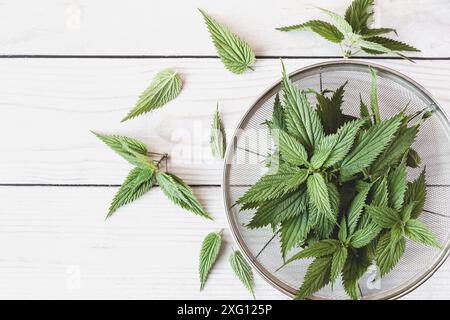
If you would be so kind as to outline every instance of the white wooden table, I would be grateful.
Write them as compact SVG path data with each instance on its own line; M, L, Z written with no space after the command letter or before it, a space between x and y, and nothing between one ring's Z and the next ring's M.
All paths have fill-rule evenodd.
M309 33L279 33L273 27L304 21L321 14L307 7L310 3L342 12L351 0L280 1L268 0L182 0L132 0L128 2L107 0L52 0L32 1L17 0L0 2L0 132L1 136L0 173L0 298L124 298L247 299L249 295L229 269L227 258L232 242L230 232L225 230L226 251L219 260L202 293L198 289L197 263L200 243L206 233L227 227L220 190L222 166L219 162L204 162L201 154L209 154L208 130L216 101L220 102L225 128L232 132L243 113L260 93L281 76L278 57L283 56L288 69L292 70L339 56L338 48ZM422 49L416 64L393 58L384 58L375 61L410 76L428 89L441 104L450 112L450 4L448 0L377 0L376 24L395 27L403 40ZM90 132L90 128L103 132L129 135L147 142L153 152L171 152L170 169L191 184L201 201L216 220L209 222L173 206L156 187L135 203L122 209L109 221L103 221L111 198L130 169L129 165L103 145ZM257 55L256 71L237 76L226 71L218 60L197 7L202 8L237 32L251 44ZM118 123L157 71L168 66L182 73L185 85L181 95L164 108L123 124ZM450 260L428 282L405 298L450 298ZM287 299L256 275L257 298ZM197 131L205 134L191 135Z

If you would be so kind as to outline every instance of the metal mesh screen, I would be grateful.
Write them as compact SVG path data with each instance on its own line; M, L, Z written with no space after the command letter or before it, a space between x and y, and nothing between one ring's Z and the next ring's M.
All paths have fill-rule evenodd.
M448 251L450 235L450 211L446 196L450 188L450 158L449 123L445 115L425 90L411 80L394 71L371 64L378 71L378 88L379 102L382 118L387 118L399 112L407 105L409 114L428 108L436 109L434 115L422 126L414 147L422 157L422 166L427 165L427 198L424 212L420 218L430 228L445 247L442 251L409 241L404 255L394 270L379 280L375 266L371 267L359 283L364 299L377 299L396 298L414 289L429 277L445 259ZM244 227L255 213L251 211L239 212L239 206L235 205L237 199L267 171L264 161L269 150L273 148L273 143L263 122L271 118L275 94L281 89L278 83L259 98L243 118L228 149L225 166L223 186L225 205L232 232L240 248L249 260L264 278L277 288L290 296L294 295L302 281L310 260L303 260L295 262L278 271L283 262L280 250L280 240L270 227L253 230ZM367 104L370 100L370 76L367 63L360 62L340 61L318 64L296 72L290 76L299 88L316 90L329 89L334 90L347 81L343 106L344 114L359 115L360 93ZM339 280L333 287L325 287L312 298L323 299L347 299ZM408 169L409 180L415 179L422 169ZM310 102L315 105L314 95L309 95ZM294 249L287 255L290 256L301 249Z

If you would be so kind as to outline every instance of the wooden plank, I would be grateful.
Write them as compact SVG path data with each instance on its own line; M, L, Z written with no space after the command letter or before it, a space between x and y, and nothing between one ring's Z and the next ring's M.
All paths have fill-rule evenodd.
M215 221L208 221L180 209L169 202L157 188L133 204L120 210L109 221L104 221L105 210L116 188L84 187L1 187L2 210L0 216L0 240L1 246L0 269L0 298L5 299L153 299L248 299L249 295L233 274L228 264L227 258L234 244L227 226L222 204L220 188L215 187L198 187L194 190L203 204L215 216ZM199 292L197 275L199 247L206 233L224 228L224 250L213 271L203 292ZM450 264L448 261L427 283L406 298L447 298L450 287ZM256 282L256 294L259 299L287 299L283 295L266 283L259 275L255 274Z
M316 0L310 1L286 0L282 1L258 0L229 0L225 1L191 0L170 0L162 1L134 0L125 6L120 2L104 0L72 0L68 1L42 0L39 6L30 6L21 1L8 1L0 4L0 26L2 30L9 30L0 35L0 54L15 54L148 55L216 55L201 17L197 10L199 6L224 23L248 41L258 55L329 56L341 55L339 47L329 43L310 33L282 33L275 30L276 27L304 22L310 19L328 19L317 10L311 7L311 4L333 10L342 14L351 1ZM419 47L423 52L418 56L437 57L449 57L450 39L441 36L443 32L450 29L450 7L447 0L408 0L380 1L376 0L375 26L393 27L397 29L401 40Z
M127 135L141 139L155 152L170 152L169 169L191 184L210 185L222 184L222 162L210 159L209 132L211 116L219 100L225 126L230 137L242 116L256 98L280 77L280 62L276 59L266 59L258 61L256 71L237 76L226 71L217 59L15 59L0 60L0 81L2 85L0 92L0 106L2 111L0 121L0 133L2 137L2 155L0 159L0 184L120 184L130 169L129 165L95 138L89 131L94 129L101 132ZM164 108L122 124L119 122L157 71L167 67L173 68L181 73L185 83L184 89L179 97ZM394 60L381 63L411 77L429 89L446 110L450 111L450 94L447 87L450 82L450 61L420 61L416 64ZM290 71L309 65L313 61L306 59L290 59L285 61Z

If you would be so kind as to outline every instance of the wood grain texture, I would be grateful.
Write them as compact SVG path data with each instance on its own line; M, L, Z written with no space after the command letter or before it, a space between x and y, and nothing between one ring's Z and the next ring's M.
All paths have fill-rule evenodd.
M70 0L66 1L50 0L39 1L39 6L31 6L24 0L1 2L0 7L0 29L9 31L0 35L0 54L11 54L150 55L215 55L215 51L197 8L202 8L246 39L258 55L330 56L341 56L339 46L330 44L313 34L305 32L282 33L274 29L280 26L300 23L310 19L327 18L310 5L324 7L343 14L352 0L339 1L327 0L304 1L292 0L275 1L269 0L233 0L221 1L199 0L136 0L128 2L125 7L121 1L99 0ZM393 27L397 29L401 40L416 46L423 50L418 56L435 57L449 57L450 39L441 34L450 28L450 6L447 0L376 0L375 26Z
M151 299L249 299L249 294L232 272L227 260L234 242L227 228L219 187L197 187L194 191L216 221L206 221L171 204L157 187L133 204L122 209L108 221L104 221L107 205L117 189L112 187L103 188L95 187L0 187L1 210L0 219L0 240L1 246L0 269L0 299ZM202 292L199 291L198 269L198 253L203 238L208 232L225 228L223 250ZM450 268L450 262L447 262L427 283L405 298L448 299ZM283 295L266 283L259 275L255 274L257 299L287 299Z
M0 59L0 82L2 86L0 93L0 135L7 138L2 141L2 155L0 159L0 184L120 184L131 168L129 164L96 139L88 130L95 130L105 133L124 134L143 140L153 152L170 152L169 169L193 185L220 185L222 175L222 162L212 160L209 143L209 135L212 116L218 100L227 134L229 138L243 114L257 97L280 77L280 62L276 59L261 59L256 64L256 70L237 77L225 70L218 59L57 59ZM157 71L169 67L180 72L184 81L184 89L179 97L161 109L121 124L120 120L134 104L138 95L148 84L151 78ZM415 64L399 60L388 61L382 60L381 64L395 69L411 77L427 88L444 108L450 112L450 93L447 85L450 81L450 61L419 61ZM313 61L306 59L290 59L285 61L290 72L309 64Z

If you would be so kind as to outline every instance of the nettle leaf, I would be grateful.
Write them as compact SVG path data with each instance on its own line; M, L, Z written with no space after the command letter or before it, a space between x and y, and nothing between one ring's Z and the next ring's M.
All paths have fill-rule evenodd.
M336 240L329 239L325 240L322 240L314 243L305 249L299 252L286 261L284 265L288 264L294 261L307 258L313 258L311 257L317 258L331 255L335 252L340 248L340 242Z
M348 256L348 252L347 248L343 247L341 247L333 254L332 261L330 277L330 282L333 284L341 273L343 269Z
M317 169L321 168L324 163L326 162L334 148L336 144L338 137L337 135L330 135L323 138L316 149L315 150L312 157L311 158L311 166L316 169Z
M166 70L160 71L153 79L150 85L140 96L135 106L121 122L125 121L163 106L175 98L180 94L182 87L182 81L179 74L167 68Z
M412 219L407 222L405 228L405 233L407 237L414 241L441 249L442 247L436 238L426 225L419 221L420 220Z
M199 10L203 16L208 29L219 56L226 69L236 74L240 74L251 68L255 61L255 54L247 43L241 39L222 24L215 20L204 11L199 9Z
M324 129L327 134L335 133L338 128L344 123L345 118L342 112L341 107L343 103L343 98L345 91L345 87L348 82L347 80L344 84L334 91L333 95L329 98L323 93L316 93L317 107L317 112L321 120Z
M399 115L374 125L362 133L354 148L344 159L341 166L341 174L344 180L361 171L371 165L374 160L383 152L393 138L403 118L403 115Z
M102 134L92 131L95 135L113 150L122 157L130 163L136 166L144 168L156 169L149 157L147 156L148 150L146 145L138 140L124 136L114 135L106 135ZM145 158L138 158L137 155L141 155Z
M365 273L369 267L372 263L369 257L366 249L359 249L355 251L349 250L348 257L344 266L342 274L344 288L346 292L352 299L357 300L361 298L361 295L358 283L360 279Z
M357 194L352 201L349 207L348 212L348 220L347 224L348 226L349 234L353 234L357 226L358 222L363 210L366 200L368 194L371 187L371 184L365 184Z
M374 0L354 0L351 5L347 9L345 15L345 20L352 26L353 32L358 33L365 32L368 28L369 20L373 15L374 11L373 8L374 4Z
M377 75L376 70L372 69L374 68L369 68L369 70L371 77L371 91L370 100L371 110L374 117L374 121L375 123L379 123L381 122L381 118L379 110L378 99L377 79Z
M402 163L396 167L393 171L391 171L388 177L388 188L390 197L389 202L391 207L397 210L401 210L404 202L404 195L406 191L407 185L407 179L406 164L403 160Z
M367 213L368 213L375 223L381 227L386 228L392 228L397 222L401 221L401 218L399 213L393 209L388 207L384 207L371 205L367 205L366 208Z
M153 186L154 172L153 170L146 168L141 168L137 167L130 171L130 172L121 186L115 195L109 208L109 210L106 218L111 217L116 210L121 207L134 201L150 190Z
M360 117L367 120L369 124L369 128L372 124L372 122L370 118L370 114L367 106L362 99L362 95L360 93Z
M294 31L311 31L316 33L321 36L327 40L336 43L341 43L344 39L344 34L334 25L324 21L320 20L311 20L304 23L295 25L287 26L277 28L275 29L283 32Z
M239 279L252 295L255 300L255 295L253 287L254 287L254 279L252 269L248 263L242 255L240 251L234 251L229 258L229 262L234 272Z
M273 134L275 137L278 148L283 160L295 165L308 165L308 156L307 152L301 143L292 136L285 132L281 130L274 130Z
M369 223L367 226L362 229L357 230L352 236L351 238L350 245L355 248L361 248L367 246L381 231L381 227L377 226L379 225L375 223Z
M396 242L392 241L390 231L382 236L378 242L376 253L376 263L380 270L381 276L383 276L392 270L398 262L404 253L406 245L406 242L404 238Z
M417 152L417 151L412 148L409 148L407 156L407 166L413 168L418 168L420 165L422 161L420 156ZM416 128L415 126L412 128Z
M317 114L312 108L304 92L297 88L288 76L283 64L283 73L282 80L285 105L286 119L288 131L291 135L296 137L304 146L310 150L313 150L323 137L324 133L323 127Z
M300 169L296 167L292 167L285 165L281 165L277 173L265 175L245 193L242 197L238 199L237 203L242 204L271 200L284 195L296 188L307 179L308 173L306 169Z
M333 12L323 8L316 8L318 9L327 15L332 19L333 19L336 24L336 26L341 33L345 34L349 34L353 33L353 29L351 25L341 16Z
M377 36L373 36L371 37L365 37L365 40L370 41L368 42L376 43L390 50L395 51L416 52L420 52L420 50L414 47L403 42L384 37ZM380 51L379 51L379 53L384 53Z
M288 251L293 248L298 244L306 239L307 236L313 225L313 221L308 211L303 213L295 216L286 220L281 223L281 234L280 238L281 242L281 249L283 258L285 258Z
M214 114L211 129L211 133L210 142L212 154L214 158L219 159L223 159L225 154L226 144L226 137L224 129L221 120L218 108L218 105Z
M285 112L283 106L282 106L280 101L279 94L277 93L274 100L274 108L272 118L272 124L275 130L276 129L282 130L286 131L287 127L286 126Z
M166 196L173 202L184 209L206 218L212 220L212 218L203 208L195 196L191 188L186 184L178 177L173 174L162 172L160 171L156 173L156 179L160 187Z
M303 299L311 295L325 286L330 282L331 266L332 260L332 256L324 256L326 257L317 258L310 264L305 275L304 280L295 298L296 300Z
M202 290L206 282L208 275L216 260L219 254L222 239L221 238L221 233L217 232L212 232L207 235L203 240L200 253L199 264L200 291Z
M318 209L319 213L325 215L330 221L335 222L336 218L332 211L330 203L330 199L327 185L323 176L319 173L314 173L308 177L307 182L307 188L309 197L311 202L314 207Z
M414 142L418 132L418 126L414 126L400 131L393 140L389 146L380 156L374 163L371 167L370 171L373 175L378 176L383 175L387 169L397 163L401 158L408 150L413 150L409 148ZM410 162L409 153L407 161L408 166L413 167Z
M275 226L284 221L300 215L307 214L307 209L308 199L305 186L300 188L289 193L281 197L271 200L266 201L259 206L247 227L253 229L271 225ZM311 218L311 223L313 222Z
M388 186L387 176L384 176L382 179L377 181L374 185L371 204L377 206L381 207L385 207L388 206L389 197Z
M393 53L403 58L412 62L414 62L412 60L399 52L400 51L395 51L388 48L380 44L373 42L365 40L360 40L358 44L362 47L360 48L367 53L372 54Z
M323 166L326 167L330 167L343 160L348 153L352 147L356 136L360 128L364 122L363 120L354 120L346 123L337 130L336 135L336 142L332 151Z
M369 38L385 34L390 33L395 33L397 36L397 33L395 29L391 28L372 28L365 30L362 34L363 38Z
M423 210L426 198L426 169L424 168L420 175L416 180L411 183L408 183L408 185L405 196L406 202L408 203L413 202L413 208L411 214L411 218L415 219L415 218L419 217Z

